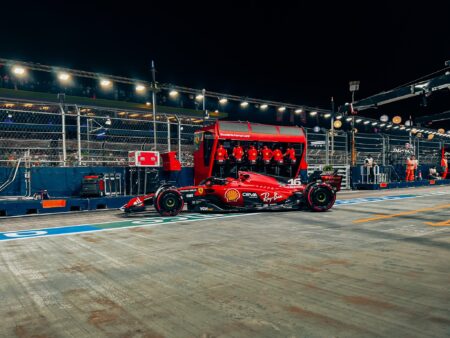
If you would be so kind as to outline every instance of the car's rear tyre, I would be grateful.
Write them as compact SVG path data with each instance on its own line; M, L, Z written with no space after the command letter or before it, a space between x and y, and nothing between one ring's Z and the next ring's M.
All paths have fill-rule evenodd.
M309 186L306 191L306 198L308 206L311 210L320 212L325 211L331 208L334 204L336 199L336 195L334 190L327 184L319 183L314 183Z
M168 188L159 193L156 199L155 208L162 216L174 216L178 214L182 211L184 205L184 201L181 194L178 190Z

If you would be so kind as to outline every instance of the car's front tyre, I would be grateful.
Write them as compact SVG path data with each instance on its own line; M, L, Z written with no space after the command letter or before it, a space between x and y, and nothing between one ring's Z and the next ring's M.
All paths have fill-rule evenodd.
M159 193L156 199L155 208L162 216L175 216L182 211L184 205L184 201L181 194L178 190L169 188Z

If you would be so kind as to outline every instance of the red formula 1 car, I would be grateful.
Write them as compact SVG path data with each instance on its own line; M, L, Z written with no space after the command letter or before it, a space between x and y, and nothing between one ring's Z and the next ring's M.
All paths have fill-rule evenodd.
M188 211L199 212L250 211L255 210L283 210L287 209L298 210L305 208L315 211L326 211L332 207L336 199L336 192L340 190L341 176L317 176L311 183L303 184L297 179L286 180L252 172L244 172L240 171L239 178L221 178L211 177L203 181L197 186L191 186L178 188L168 185L163 185L154 193L133 198L121 209L126 212L138 212L146 210L146 206L152 206L163 216L174 216L181 212L186 203Z

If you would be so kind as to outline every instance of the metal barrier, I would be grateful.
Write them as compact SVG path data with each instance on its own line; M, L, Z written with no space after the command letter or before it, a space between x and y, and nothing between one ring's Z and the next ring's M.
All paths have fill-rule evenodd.
M105 173L103 179L104 177L105 187L105 195L108 196L115 196L122 195L123 191L122 190L122 174L120 173Z
M384 183L389 181L389 178L387 177L387 173L382 173L380 172L380 168L378 165L374 165L373 168L368 167L361 165L360 167L361 183L366 184L375 184ZM373 171L371 174L371 169L373 169Z

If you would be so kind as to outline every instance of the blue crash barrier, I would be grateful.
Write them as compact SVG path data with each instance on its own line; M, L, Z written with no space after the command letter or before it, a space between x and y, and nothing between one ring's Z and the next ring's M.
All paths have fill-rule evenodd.
M108 173L120 173L122 176L122 187L127 186L126 175L128 168L120 167L31 167L31 186L32 194L41 190L47 190L50 197L63 197L78 196L81 189L81 184L83 176L93 173L97 174ZM177 186L185 186L193 184L193 168L183 168L180 172L170 174L160 169L159 174L161 179L168 181L175 181ZM0 196L24 196L26 193L24 176L25 172L25 168L20 168L18 172L16 180L6 189L0 193ZM0 183L6 181L11 173L12 167L0 167Z

